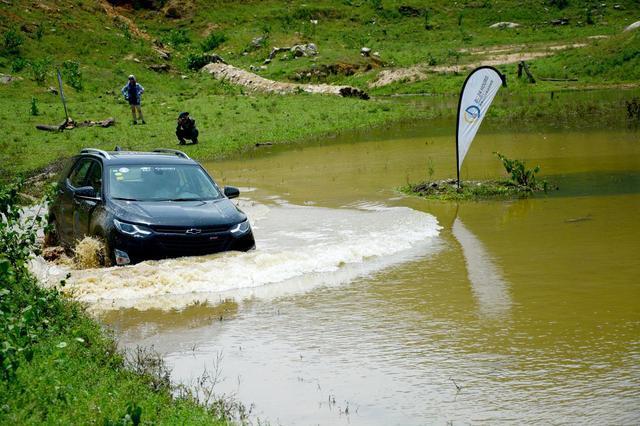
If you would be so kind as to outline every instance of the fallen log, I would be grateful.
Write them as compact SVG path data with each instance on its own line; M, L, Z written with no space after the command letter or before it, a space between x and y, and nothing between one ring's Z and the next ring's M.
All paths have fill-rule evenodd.
M273 47L268 57L269 60L273 60L273 59L278 53L283 52L289 52L291 49L291 47Z
M576 78L539 78L540 81L562 82L575 82L579 80Z
M98 126L104 128L109 127L115 124L115 118L108 118L100 121L96 121L86 120L82 122L78 123L70 119L64 121L58 125L36 125L37 130L50 131L56 131L71 130L75 128L87 127L91 127Z

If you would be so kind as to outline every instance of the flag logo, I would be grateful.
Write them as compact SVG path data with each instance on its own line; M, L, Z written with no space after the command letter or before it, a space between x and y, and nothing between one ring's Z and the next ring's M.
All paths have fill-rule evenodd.
M479 107L475 105L470 105L472 106L467 107L464 112L464 119L468 124L472 123L477 120L480 116L481 112Z

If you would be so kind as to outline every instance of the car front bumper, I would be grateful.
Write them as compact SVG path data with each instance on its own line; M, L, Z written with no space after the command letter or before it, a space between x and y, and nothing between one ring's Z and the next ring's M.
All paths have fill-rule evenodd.
M144 238L138 238L115 231L111 248L126 253L131 263L136 263L146 260L154 260L187 256L197 256L228 251L248 251L255 248L255 241L251 229L249 231L237 237L229 232L203 233L194 235L190 234L169 234L155 232ZM125 264L128 262L122 262L118 264Z

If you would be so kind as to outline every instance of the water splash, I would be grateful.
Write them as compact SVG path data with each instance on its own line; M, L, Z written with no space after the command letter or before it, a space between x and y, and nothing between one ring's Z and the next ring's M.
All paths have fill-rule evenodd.
M219 254L144 262L131 266L74 271L64 290L99 310L127 307L171 309L180 308L197 301L216 300L223 294L227 297L274 296L293 291L305 291L318 285L338 285L389 266L426 253L432 249L440 228L433 216L406 208L370 209L333 209L290 205L283 203L268 207L262 204L250 203L242 206L252 220L258 249L247 253L228 252ZM57 266L57 271L48 270L40 276L53 285L67 269Z

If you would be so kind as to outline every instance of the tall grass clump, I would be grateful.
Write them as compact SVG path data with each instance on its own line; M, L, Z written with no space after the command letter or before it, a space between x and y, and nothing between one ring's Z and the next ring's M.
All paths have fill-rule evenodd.
M200 46L203 52L211 51L215 49L224 43L228 39L225 34L217 32L212 32L201 42Z
M3 50L5 53L12 54L17 54L20 52L20 48L24 41L24 39L17 29L15 27L11 27L5 31L2 36Z
M80 64L77 62L68 60L62 63L62 74L65 78L66 82L72 87L78 91L83 91L83 82L82 73L80 70Z

